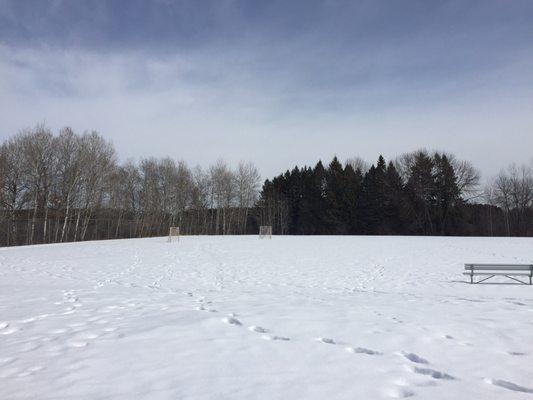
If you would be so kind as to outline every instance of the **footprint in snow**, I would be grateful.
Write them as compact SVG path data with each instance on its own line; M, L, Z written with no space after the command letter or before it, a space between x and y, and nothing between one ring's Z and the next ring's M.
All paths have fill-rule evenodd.
M361 347L355 347L357 348L351 347L346 347L346 351L351 353L358 354L377 355L381 355L382 353L380 352L365 348Z
M508 381L496 379L488 378L486 378L485 381L486 383L501 387L510 390L518 392L527 393L533 393L533 389L521 386Z
M414 392L408 388L402 387L396 387L398 388L393 388L388 391L387 394L392 398L406 398L414 396Z
M196 310L201 311L211 312L213 313L217 312L217 310L204 307L205 306L199 306L195 308Z
M422 368L414 366L415 367L412 367L411 371L418 374L423 375L429 376L435 379L453 380L457 379L456 378L446 373L428 368Z
M402 356L412 362L422 364L429 364L429 362L425 359L421 357L414 353L410 353L401 351L401 352L396 353Z
M523 352L510 351L506 353L509 355L516 356L523 356L527 354Z
M238 319L231 316L230 316L222 319L222 322L232 325L241 326L242 324Z
M291 339L288 337L286 337L274 335L262 335L261 338L265 340L277 340L284 341L288 341Z
M321 342L321 343L330 344L337 344L335 340L334 340L330 338L318 337L314 340Z
M268 333L268 329L264 328L260 326L250 326L248 329L253 332L264 333Z

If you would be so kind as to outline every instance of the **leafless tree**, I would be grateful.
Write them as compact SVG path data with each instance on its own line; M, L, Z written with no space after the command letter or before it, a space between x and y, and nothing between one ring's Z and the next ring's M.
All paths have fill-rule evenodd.
M27 204L29 191L23 176L22 159L20 156L21 150L21 137L17 136L7 140L2 146L0 150L1 182L1 194L2 208L6 210L6 245L17 244L17 226L15 222L16 216Z
M57 164L56 171L56 179L54 183L54 195L57 209L62 211L63 217L63 221L59 238L57 228L54 241L64 242L67 238L67 230L73 202L76 196L80 196L80 189L81 181L84 171L84 153L80 138L71 128L66 127L61 130L58 137L54 139L54 149L56 153Z
M30 229L27 238L27 243L30 244L34 243L38 215L40 211L44 213L44 221L42 231L42 242L46 241L48 223L49 201L50 193L52 186L55 163L53 147L53 136L50 130L42 125L37 125L35 128L23 131L19 134L20 146L20 156L22 160L22 172L32 199L32 213Z
M448 160L454 169L457 179L457 185L460 192L464 199L468 200L479 197L483 194L479 189L480 175L478 170L469 162L464 160L460 160L454 155L450 153L441 153L447 156Z
M236 195L236 187L234 174L223 160L218 160L216 164L210 167L210 175L211 187L214 203L216 210L215 233L228 234L231 232L232 212L231 208L235 205Z
M196 166L192 173L192 181L193 183L191 195L191 205L194 221L191 225L191 232L198 234L206 234L210 233L210 228L209 224L210 220L209 215L209 211L213 208L211 187L209 174L203 170L200 166Z
M351 165L354 170L355 171L359 170L363 175L369 170L370 166L370 164L365 160L360 157L356 156L357 157L348 158L350 159L346 160L346 165Z
M107 194L105 190L109 189L110 178L116 166L116 156L114 148L111 144L103 139L98 133L94 132L82 134L81 143L83 154L83 173L81 179L81 194L77 202L78 209L75 226L74 240L85 240L90 222L94 212L100 207ZM96 235L98 227L96 226L94 230Z
M425 157L429 157L429 152L425 149L420 149L415 151L402 154L394 160L394 165L401 177L404 182L408 181L411 174L412 169L417 159Z
M255 205L257 201L260 182L260 175L256 167L251 163L240 162L235 174L237 197L237 203L239 212L238 221L238 225L239 233L244 233L246 230L246 224L248 217L249 210Z
M525 165L519 166L512 164L507 169L502 171L495 177L487 191L490 191L492 201L504 210L506 219L506 226L508 235L514 234L525 235L529 233L533 211L533 168Z
M233 171L222 159L204 171L199 167L191 171L185 162L166 158L159 159L153 158L144 159L137 163L130 160L118 166L114 147L96 132L78 134L68 127L61 129L56 137L43 125L37 125L5 141L0 147L0 217L5 227L0 234L0 244L43 243L109 238L149 236L167 234L169 226L178 225L182 233L209 234L245 233L250 209L254 207L258 197L259 175L253 164L243 162Z

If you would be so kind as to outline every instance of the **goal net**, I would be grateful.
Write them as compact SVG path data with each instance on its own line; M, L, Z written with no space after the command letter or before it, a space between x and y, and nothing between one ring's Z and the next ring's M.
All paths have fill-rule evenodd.
M180 232L179 227L170 227L169 230L168 242L177 241L179 241Z
M271 239L272 235L272 226L260 226L259 231L259 238L262 239L266 238Z

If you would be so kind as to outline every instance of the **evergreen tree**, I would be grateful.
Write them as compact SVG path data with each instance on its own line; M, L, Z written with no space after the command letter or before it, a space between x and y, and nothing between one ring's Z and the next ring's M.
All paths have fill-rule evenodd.
M473 207L462 200L458 177L448 156L441 153L429 155L424 151L419 151L404 159L403 179L393 162L386 163L381 155L364 176L359 169L355 170L350 163L343 167L336 156L328 165L327 170L319 160L314 168L298 166L271 180L266 181L258 204L263 221L271 221L275 232L296 234L468 234L481 225L481 212L487 212L487 208ZM503 214L488 208L491 216L490 228L481 228L491 232L500 229L496 221L492 222L492 214L501 219Z
M326 172L321 161L312 169L306 170L302 194L302 201L300 205L301 226L299 230L299 234L322 234L327 233L325 227L325 222L326 206L325 201L326 179Z
M289 223L288 229L290 234L296 234L299 226L300 226L300 204L302 196L302 192L301 173L299 167L295 166L292 171L287 173L285 182L286 188L285 192L288 198L290 214Z
M349 221L348 206L347 208L346 180L344 168L335 156L329 165L325 175L326 179L325 200L326 213L324 217L325 226L327 233L334 234L344 234L348 233Z
M457 177L453 168L445 154L441 155L439 153L435 153L434 157L435 171L434 177L435 183L435 190L436 222L437 229L440 234L446 234L447 232L446 227L450 213L460 202L460 191L457 184Z
M384 206L383 204L384 216L383 233L394 234L399 234L403 232L405 217L405 197L403 183L401 178L393 163L389 162L385 174L384 197Z
M384 220L384 204L385 200L384 189L386 165L384 158L380 155L376 166L372 165L363 180L358 210L358 214L361 231L366 234L379 234Z
M345 193L344 204L346 208L347 228L347 233L352 234L358 234L358 225L357 210L363 177L360 169L354 170L350 164L347 164L344 170L345 182Z
M433 212L435 204L435 186L433 173L434 163L432 159L424 152L420 152L415 155L415 161L411 168L409 179L406 186L409 202L409 207L413 218L414 224L412 227L414 233L431 234L434 232L433 223Z

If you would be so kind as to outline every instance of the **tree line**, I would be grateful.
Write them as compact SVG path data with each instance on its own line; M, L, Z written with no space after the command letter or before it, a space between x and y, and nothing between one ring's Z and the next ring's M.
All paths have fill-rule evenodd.
M114 146L95 131L77 134L70 128L62 128L56 136L42 124L6 140L0 148L0 191L1 217L0 245L11 245L154 236L167 235L170 226L179 226L181 234L243 234L258 228L249 226L252 220L249 216L256 202L260 185L260 176L254 164L242 162L233 170L221 159L206 169L199 167L189 168L185 162L166 158L148 158L135 162L118 163Z
M420 150L405 154L387 163L381 155L371 167L356 157L343 165L336 157L325 167L320 161L313 167L297 167L265 182L258 205L261 217L273 226L274 234L291 234L436 235L476 235L480 236L499 235L532 236L533 202L533 168L511 166L494 179L483 189L479 188L480 175L469 162L460 160L450 154Z
M62 128L56 136L42 124L4 140L0 148L0 245L16 245L104 239L127 238L167 235L170 226L179 226L182 234L256 234L260 225L272 225L274 234L399 234L422 235L512 235L527 236L533 234L533 166L511 166L490 181L486 188L480 188L478 171L468 162L460 160L451 154L421 150L405 154L387 163L381 155L373 166L356 157L342 164L336 157L325 167L320 161L313 167L296 167L262 183L259 173L254 164L242 162L233 169L220 159L207 168L190 167L184 162L166 158L148 158L120 163L113 145L96 132L75 133L71 128Z

